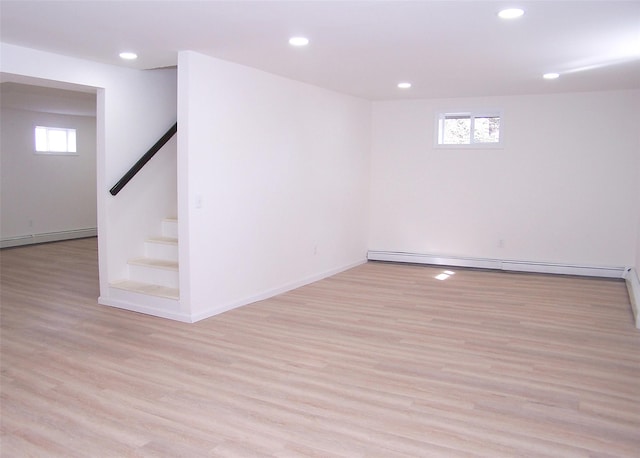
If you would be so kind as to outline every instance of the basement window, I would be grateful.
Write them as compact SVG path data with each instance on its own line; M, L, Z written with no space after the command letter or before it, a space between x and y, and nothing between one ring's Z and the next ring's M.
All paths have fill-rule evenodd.
M39 126L35 126L35 148L36 154L67 155L77 155L76 144L76 129Z
M454 112L440 113L438 116L438 134L437 141L438 146L452 146L459 147L467 145L473 147L483 146L496 147L501 146L502 142L501 123L502 117L499 112L492 111L490 112Z

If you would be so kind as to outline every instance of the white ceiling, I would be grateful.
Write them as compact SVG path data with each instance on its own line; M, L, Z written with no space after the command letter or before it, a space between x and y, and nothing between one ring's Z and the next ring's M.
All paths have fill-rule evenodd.
M341 92L374 100L401 98L484 96L640 88L640 0L622 1L426 1L181 1L2 1L0 5L0 38L5 42L111 64L146 69L176 65L179 50L192 50ZM523 17L510 21L499 19L496 14L502 7L520 6L526 10ZM307 48L292 48L287 42L292 35L306 35L311 42ZM118 52L131 49L140 55L134 63L119 60ZM561 73L561 77L553 81L542 80L541 74L552 71ZM414 87L401 91L395 85L401 81L411 81Z

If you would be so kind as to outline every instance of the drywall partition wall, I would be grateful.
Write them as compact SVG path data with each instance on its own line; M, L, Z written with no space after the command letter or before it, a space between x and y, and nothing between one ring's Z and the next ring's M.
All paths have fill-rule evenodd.
M635 319L636 328L640 329L640 148L637 155L637 173L636 177L637 189L637 203L638 215L636 229L635 262L635 267L628 272L627 271L626 282ZM640 133L637 134L640 138Z
M637 159L640 148L637 127L640 123L640 91L548 95L377 102L373 103L373 128L370 250L427 254L449 257L516 260L584 266L606 266L621 267L633 265L635 240L637 236ZM435 117L438 112L480 109L503 109L504 149L441 149L435 146Z
M2 164L0 171L0 234L4 247L53 239L60 239L94 235L97 227L96 216L96 118L88 116L73 116L5 108L1 111L0 140L0 160ZM77 133L77 155L35 154L34 127L39 126L74 128Z
M147 71L141 71L96 63L3 43L0 46L0 69L4 80L40 85L49 85L67 89L92 91L97 94L97 208L101 297L101 303L109 303L109 283L124 274L127 258L142 248L142 240L159 228L159 218L172 210L166 202L175 199L175 190L170 183L166 186L155 174L139 174L122 193L113 198L107 191L133 163L176 121L176 71L172 69ZM132 191L152 190L141 196ZM151 162L164 160L168 163L170 158L154 158Z
M189 296L192 317L198 319L296 287L363 262L366 258L367 211L370 135L370 103L193 52L179 54L179 193L181 281L190 281L190 286L180 284Z
M637 163L636 184L637 213L636 234L635 268L637 273L640 275L640 147L637 152L636 163ZM637 133L638 141L640 144L640 131Z

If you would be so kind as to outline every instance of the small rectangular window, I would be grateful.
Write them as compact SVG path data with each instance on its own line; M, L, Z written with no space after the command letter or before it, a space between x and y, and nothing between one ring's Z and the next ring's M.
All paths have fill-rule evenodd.
M465 145L476 146L480 145L497 146L501 144L501 115L496 112L461 112L459 113L440 113L438 119L438 145Z
M37 154L70 155L77 155L76 144L76 129L59 128L40 126L35 126L35 150Z

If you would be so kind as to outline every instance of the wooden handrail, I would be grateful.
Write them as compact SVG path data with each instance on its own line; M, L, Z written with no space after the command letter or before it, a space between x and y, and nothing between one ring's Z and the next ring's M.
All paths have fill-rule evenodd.
M144 166L177 132L177 121L136 163L135 163L109 191L114 197Z

